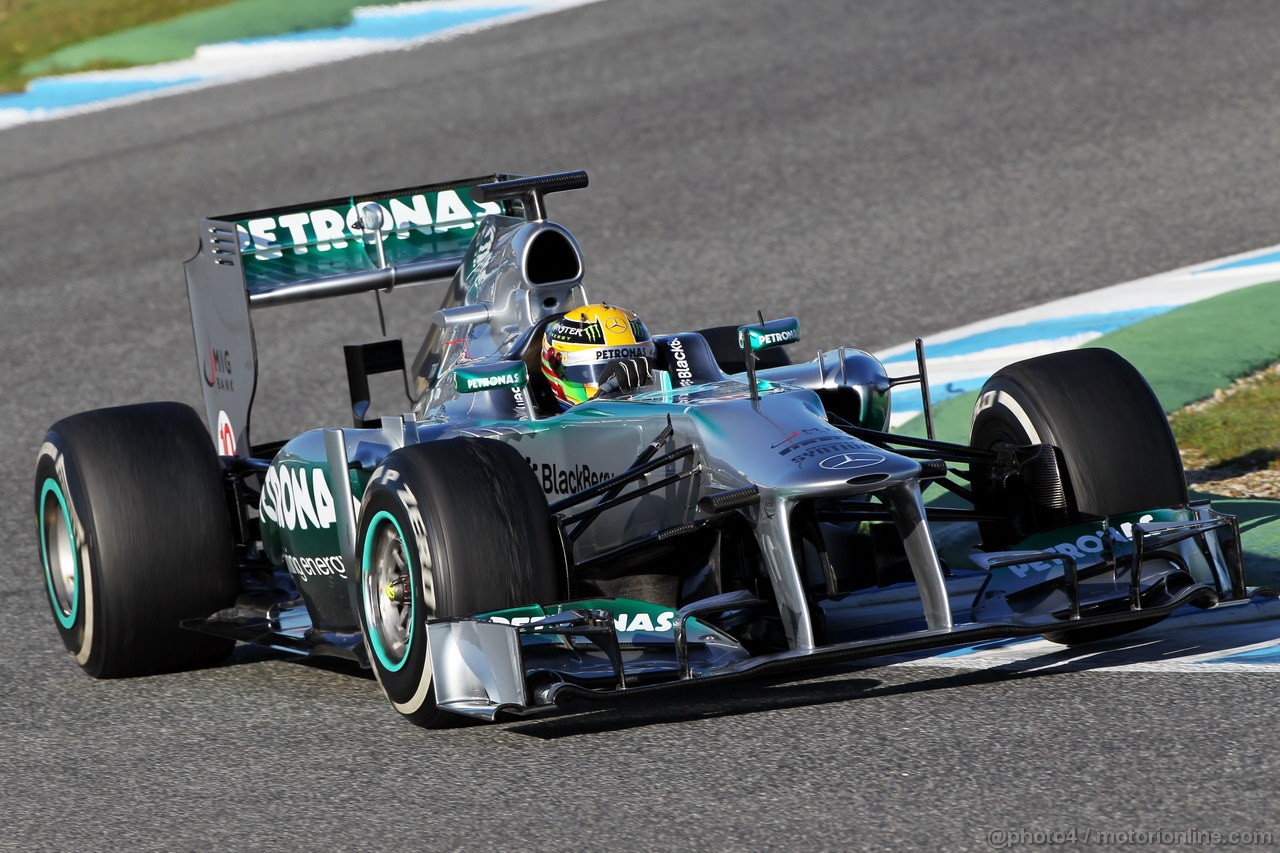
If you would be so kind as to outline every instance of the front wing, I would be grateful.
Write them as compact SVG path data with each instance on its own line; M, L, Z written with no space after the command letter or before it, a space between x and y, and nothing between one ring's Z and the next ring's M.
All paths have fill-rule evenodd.
M611 702L694 685L727 682L774 673L802 670L841 662L1021 636L1122 633L1127 624L1137 629L1188 605L1204 608L1247 602L1253 595L1273 592L1245 588L1236 518L1214 512L1202 503L1166 511L1184 520L1128 524L1112 538L1129 543L1128 548L1111 550L1091 564L1081 565L1067 553L1028 550L981 555L976 561L991 572L980 586L971 611L975 618L949 628L853 633L813 647L754 654L709 619L768 607L746 591L731 592L691 603L668 616L669 632L633 632L617 612L654 607L641 602L596 600L557 605L553 614L532 619L503 619L490 614L428 622L427 628L439 708L486 721L507 714L525 714L581 701ZM1007 594L990 590L994 570L1050 561L1061 563L1061 570ZM866 603L855 593L844 600L845 609L861 613ZM981 606L998 595L1002 607ZM858 622L828 615L827 623Z

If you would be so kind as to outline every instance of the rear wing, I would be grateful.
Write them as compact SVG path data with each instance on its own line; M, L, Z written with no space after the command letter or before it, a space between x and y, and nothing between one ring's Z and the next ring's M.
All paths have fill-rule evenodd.
M207 420L220 454L248 456L250 414L257 382L256 348L250 310L340 295L376 291L446 279L456 274L479 221L489 214L525 216L526 201L513 197L481 201L475 187L511 178L503 173L467 179L207 218L199 226L200 247L196 255L184 264Z

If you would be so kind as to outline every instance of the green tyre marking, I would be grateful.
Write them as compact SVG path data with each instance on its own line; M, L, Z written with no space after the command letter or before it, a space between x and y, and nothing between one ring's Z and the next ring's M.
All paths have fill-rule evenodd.
M414 637L416 618L416 598L412 576L412 565L402 529L398 522L389 512L382 510L375 514L366 531L361 563L361 605L364 610L371 645L380 664L389 672L398 672L409 659ZM367 578L370 570L370 561L377 531L383 519L389 521L394 527L399 538L401 550L405 560L406 570L410 572L410 617L404 652L398 661L391 661L375 621L368 594Z
M40 504L40 540L42 557L46 578L47 589L57 620L63 629L71 630L75 624L79 614L81 579L80 567L75 547L75 537L68 506L58 483L53 478L47 478L42 486ZM48 532L46 528L46 504L51 491L58 502L65 524L73 570L71 600L68 610L64 611L54 586L53 571L48 554Z

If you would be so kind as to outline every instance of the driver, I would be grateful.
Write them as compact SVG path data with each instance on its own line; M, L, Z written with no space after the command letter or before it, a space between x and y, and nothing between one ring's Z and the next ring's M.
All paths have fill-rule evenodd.
M571 311L547 327L542 346L542 372L558 402L565 409L601 394L628 392L652 383L651 365L656 353L655 346L647 329L634 312L605 304L592 304Z

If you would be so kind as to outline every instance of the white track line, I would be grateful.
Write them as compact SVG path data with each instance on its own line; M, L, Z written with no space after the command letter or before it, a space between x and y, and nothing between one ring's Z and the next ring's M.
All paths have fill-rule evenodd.
M395 6L360 7L353 11L353 17L365 20L441 12L462 12L520 8L518 11L438 29L423 35L400 38L343 38L337 30L318 31L314 39L294 36L199 46L193 58L126 69L62 75L34 80L29 92L14 96L0 96L0 129L114 108L153 99L183 94L211 87L341 61L357 56L415 48L431 42L450 40L473 32L597 2L593 0L436 0ZM66 91L70 87L81 87L89 102L68 106L46 106L40 89ZM111 87L148 86L145 90L95 98L95 88L107 92Z

